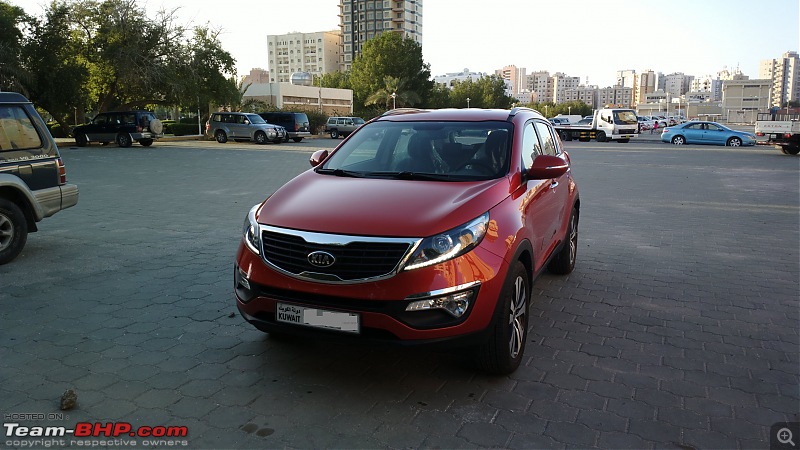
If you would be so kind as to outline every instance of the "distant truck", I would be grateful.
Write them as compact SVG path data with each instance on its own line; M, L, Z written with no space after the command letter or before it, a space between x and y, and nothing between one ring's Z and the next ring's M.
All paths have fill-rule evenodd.
M759 112L755 126L755 131L757 144L779 146L784 154L793 155L800 153L800 114L760 113Z
M582 141L588 141L593 139L598 142L615 141L626 143L639 134L639 123L635 110L631 109L611 108L600 109L595 111L591 124L587 125L556 125L555 128L562 140L569 141L576 139Z

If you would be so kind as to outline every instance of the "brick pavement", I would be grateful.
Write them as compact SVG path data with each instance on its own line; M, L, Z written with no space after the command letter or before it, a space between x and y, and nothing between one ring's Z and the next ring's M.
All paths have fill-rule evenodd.
M73 426L77 421L124 421L136 426L187 426L189 448L433 448L768 448L770 424L781 421L800 421L798 309L800 207L798 179L800 160L764 148L674 147L653 142L624 144L567 143L583 199L578 266L569 277L542 276L535 285L526 362L510 377L491 377L476 372L457 354L297 340L274 340L255 330L237 315L231 291L233 258L246 210L296 173L307 168L308 151L333 142L321 140L267 147L165 141L150 148L63 148L69 179L81 188L79 205L44 221L16 262L0 267L0 402L2 414L57 413L60 394L71 386L78 391L78 407L63 420L21 421L21 425Z

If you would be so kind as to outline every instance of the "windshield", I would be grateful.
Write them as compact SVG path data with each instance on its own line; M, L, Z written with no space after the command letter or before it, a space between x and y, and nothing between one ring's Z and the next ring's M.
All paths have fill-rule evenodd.
M509 166L512 125L502 121L470 122L379 122L364 125L331 156L317 171L321 173L342 176L412 179L446 181L473 181L497 178L506 175Z
M636 115L633 110L614 110L614 121L616 124L627 125L638 124L638 120Z
M263 124L267 123L263 118L256 114L247 114L247 119L253 124Z

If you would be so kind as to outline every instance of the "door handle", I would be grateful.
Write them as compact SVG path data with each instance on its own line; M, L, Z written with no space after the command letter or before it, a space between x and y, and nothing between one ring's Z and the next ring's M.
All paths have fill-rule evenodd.
M556 181L552 181L551 186L550 184L550 189L554 189L560 184Z

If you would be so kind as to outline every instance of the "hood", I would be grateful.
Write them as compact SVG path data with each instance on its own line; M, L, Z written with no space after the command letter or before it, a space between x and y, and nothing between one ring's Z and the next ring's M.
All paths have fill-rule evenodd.
M447 182L337 177L308 170L283 186L268 199L261 211L257 221L263 224L313 232L355 235L399 237L426 237L461 225L491 209L509 195L509 180L505 178L472 182Z

